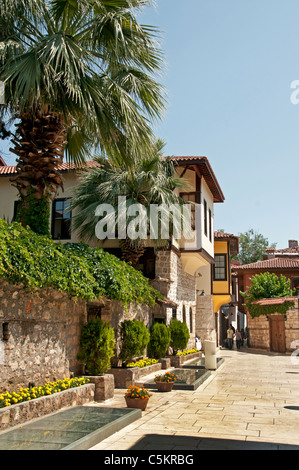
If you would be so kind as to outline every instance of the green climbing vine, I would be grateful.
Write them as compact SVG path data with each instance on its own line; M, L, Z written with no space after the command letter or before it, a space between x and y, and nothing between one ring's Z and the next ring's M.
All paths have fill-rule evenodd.
M131 266L100 248L92 248L84 244L67 244L55 243L50 237L39 235L18 223L9 224L0 218L0 277L5 279L14 284L21 283L27 288L32 289L48 287L67 292L70 297L76 297L88 300L92 300L102 297L120 301L125 305L131 302L153 306L158 298L164 297L150 285L148 279Z

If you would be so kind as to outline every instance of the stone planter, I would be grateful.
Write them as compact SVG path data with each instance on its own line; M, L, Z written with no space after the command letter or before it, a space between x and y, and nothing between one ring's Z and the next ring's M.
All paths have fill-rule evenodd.
M189 361L198 357L202 357L202 353L200 350L199 352L190 354L183 356L184 355L175 356L171 356L170 358L171 362L171 366L176 368L180 368L186 361Z
M56 412L63 408L83 405L94 401L94 395L95 385L91 383L78 387L72 388L47 396L41 397L0 409L0 431L5 430L9 428L46 415Z
M168 392L172 391L174 383L175 382L156 382L157 388L159 392Z
M95 402L101 402L114 398L114 389L115 385L114 380L114 375L110 374L104 374L106 375L92 376L86 376L86 378L88 378L91 383L95 384L95 388L94 399Z
M149 398L137 398L125 397L125 400L128 408L136 408L142 410L140 411L145 411L149 401Z
M116 389L127 389L131 385L133 385L142 377L158 371L162 368L162 363L158 363L142 368L135 367L133 368L113 368L108 371L108 374L112 374L114 376L115 386Z

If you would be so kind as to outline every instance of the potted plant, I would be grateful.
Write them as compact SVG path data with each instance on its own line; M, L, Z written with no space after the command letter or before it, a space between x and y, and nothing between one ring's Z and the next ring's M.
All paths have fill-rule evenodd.
M174 383L177 379L176 375L169 372L167 372L163 375L159 375L154 378L154 381L156 384L159 392L168 392L172 390Z
M141 388L137 386L136 386L131 385L128 389L125 395L125 397L126 403L128 408L138 408L142 410L143 411L146 409L149 399L153 394L151 394L148 390L143 387Z

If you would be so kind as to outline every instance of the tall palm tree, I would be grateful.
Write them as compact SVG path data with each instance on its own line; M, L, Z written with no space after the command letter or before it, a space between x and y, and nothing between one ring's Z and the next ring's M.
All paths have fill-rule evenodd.
M153 146L150 154L139 158L130 164L116 165L112 160L104 158L94 158L99 165L83 173L75 190L70 208L74 214L72 221L73 229L77 230L79 237L83 240L89 241L96 238L96 228L99 221L115 224L115 236L120 239L120 246L122 250L123 259L136 267L150 240L154 247L165 247L169 245L170 238L182 229L182 225L187 224L188 220L186 214L181 210L185 202L179 195L179 190L186 189L186 182L175 175L175 163L169 158L164 158L162 152L164 145L160 139ZM119 217L126 213L124 224L127 229L131 222L136 218L128 209L137 203L142 207L146 223L146 232L134 239L123 232L120 237L120 230ZM154 205L162 210L157 212L158 222L156 234L151 233L151 209ZM103 217L96 214L97 208L102 204L113 206L114 212ZM119 196L124 198L125 206L119 204ZM169 214L168 207L177 209ZM163 233L169 234L168 238L163 237Z
M13 141L14 146L12 150L17 156L17 173L12 182L18 189L23 210L22 223L32 197L37 201L52 199L64 182L57 168L66 154L66 159L81 165L92 149L99 149L104 154L109 152L109 156L119 163L125 158L134 160L137 149L149 147L152 141L151 121L160 117L165 103L162 88L152 75L161 70L163 59L156 41L156 32L153 28L140 25L136 18L136 10L152 2L147 0L0 0L0 80L5 82L6 105L3 110L16 118L16 131ZM130 154L126 151L129 142Z

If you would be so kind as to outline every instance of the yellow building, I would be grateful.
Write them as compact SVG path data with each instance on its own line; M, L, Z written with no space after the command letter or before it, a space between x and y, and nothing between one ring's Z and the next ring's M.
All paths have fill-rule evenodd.
M239 238L234 235L218 231L214 233L214 256L213 277L213 310L216 316L216 324L218 343L221 343L226 336L226 329L231 320L235 320L236 315L235 311L237 307L234 306L236 299L236 290L231 273L231 257L238 254L239 250Z

